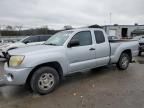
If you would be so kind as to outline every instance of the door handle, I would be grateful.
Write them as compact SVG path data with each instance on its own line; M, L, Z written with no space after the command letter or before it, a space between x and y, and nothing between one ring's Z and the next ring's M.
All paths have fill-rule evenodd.
M92 50L90 51L95 50L95 48L91 48L88 50Z

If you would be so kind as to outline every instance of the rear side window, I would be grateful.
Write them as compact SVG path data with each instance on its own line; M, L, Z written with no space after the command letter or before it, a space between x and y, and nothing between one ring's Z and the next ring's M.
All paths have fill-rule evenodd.
M51 36L40 36L40 41L44 41L49 40L47 39Z
M71 41L75 40L79 41L80 45L79 46L91 45L92 43L92 39L91 32L89 31L81 31L83 32L78 32L72 39Z
M105 38L103 32L101 31L94 31L95 36L96 40L97 45L98 44L103 43L105 42Z

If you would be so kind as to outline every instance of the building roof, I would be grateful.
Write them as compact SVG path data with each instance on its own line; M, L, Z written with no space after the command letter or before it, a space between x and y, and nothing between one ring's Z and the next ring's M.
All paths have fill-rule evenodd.
M115 24L113 25L104 25L104 27L107 26L144 26L144 25L121 25Z

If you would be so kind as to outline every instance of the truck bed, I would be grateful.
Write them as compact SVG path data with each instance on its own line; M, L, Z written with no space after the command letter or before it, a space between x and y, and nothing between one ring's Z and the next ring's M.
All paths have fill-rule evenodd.
M110 48L111 52L110 50L110 56L113 63L115 63L116 62L118 58L114 58L117 57L121 56L120 55L118 55L122 53L118 51L123 51L123 49L128 49L132 51L132 56L133 56L137 55L138 47L138 41L134 40L122 39L120 40L112 40L108 41L110 42L110 46L111 50Z
M135 40L124 39L120 39L118 40L109 40L110 43L114 43L121 42L126 42L137 41Z

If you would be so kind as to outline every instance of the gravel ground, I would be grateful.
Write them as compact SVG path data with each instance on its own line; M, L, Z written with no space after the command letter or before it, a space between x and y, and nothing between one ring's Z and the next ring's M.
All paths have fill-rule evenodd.
M50 94L42 96L34 94L27 90L22 86L13 86L1 87L0 90L0 108L41 108L39 107L46 108L143 108L144 106L144 63L143 65L144 60L144 56L142 57L136 58L136 63L131 63L127 71L121 71L117 70L117 68L113 66L105 67L100 68L83 73L77 73L66 77L66 78L61 84L58 88L57 90ZM3 72L3 65L1 62L0 67L0 71Z

